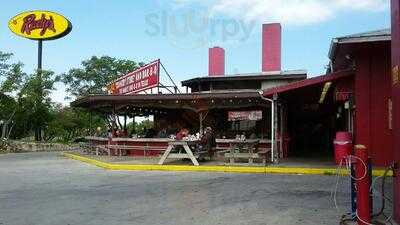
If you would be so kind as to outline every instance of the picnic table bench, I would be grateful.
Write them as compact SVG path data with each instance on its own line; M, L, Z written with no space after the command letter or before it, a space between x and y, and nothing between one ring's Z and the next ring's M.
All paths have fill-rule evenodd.
M122 156L124 150L143 150L143 156L146 156L146 153L150 151L164 151L167 149L166 148L162 146L158 146L138 145L94 145L96 146L92 146L89 148L89 152L96 155L106 155L111 156L111 150L116 150L118 155L118 156Z
M203 156L208 152L206 151L195 151L195 153L193 153L192 149L189 147L191 146L195 148L197 147L198 141L192 141L181 140L177 141L172 141L168 143L168 146L166 150L162 156L158 164L162 166L167 158L174 159L190 159L195 166L199 166L197 159L202 157ZM178 148L178 152L172 152L173 150L177 150ZM183 150L186 152L182 153L182 151Z
M262 163L265 164L266 162L266 155L270 152L270 148L258 148L259 141L257 140L233 140L230 144L229 148L226 150L222 152L225 152L224 157L229 160L229 164L235 164L235 159L246 159L248 160L248 164L253 164L255 159L261 159Z

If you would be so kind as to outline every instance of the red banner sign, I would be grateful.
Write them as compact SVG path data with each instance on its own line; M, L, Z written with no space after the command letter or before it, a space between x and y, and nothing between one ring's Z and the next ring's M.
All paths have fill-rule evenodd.
M108 89L111 94L120 95L124 95L137 93L145 90L150 89L159 85L160 61L161 60L157 60L144 66L119 78L108 85Z
M335 94L335 101L345 101L349 100L352 94L352 92L348 92L338 91Z
M256 110L258 111L229 111L228 114L228 121L238 121L247 120L254 121L261 120L262 118L262 111L260 110Z

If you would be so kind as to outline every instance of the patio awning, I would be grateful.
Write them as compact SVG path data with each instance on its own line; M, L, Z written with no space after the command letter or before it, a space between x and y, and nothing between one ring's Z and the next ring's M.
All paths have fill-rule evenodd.
M221 109L225 108L230 109L252 107L256 106L268 107L269 104L262 100L259 93L256 91L248 91L244 92L240 91L235 91L233 92L222 92L200 93L170 94L146 94L124 95L92 95L83 97L76 100L71 103L72 107L88 108L88 109L102 113L122 113L126 111L132 112L135 108L148 109L182 109L191 110L196 112L205 111L211 109Z

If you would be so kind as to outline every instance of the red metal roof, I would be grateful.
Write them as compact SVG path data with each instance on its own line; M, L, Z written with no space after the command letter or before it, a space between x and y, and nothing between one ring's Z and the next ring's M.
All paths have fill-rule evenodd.
M286 85L280 86L265 90L263 90L263 96L270 96L276 93L280 93L305 87L319 84L330 81L336 80L341 78L350 76L354 75L354 70L347 70L345 71L341 71L333 73L326 75L319 76L299 81L290 83Z

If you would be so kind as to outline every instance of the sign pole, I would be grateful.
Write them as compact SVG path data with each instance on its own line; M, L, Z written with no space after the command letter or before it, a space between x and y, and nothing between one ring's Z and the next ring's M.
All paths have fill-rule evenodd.
M42 41L40 38L38 41L38 59L37 72L36 77L39 78L40 82L43 82L41 81L42 75ZM36 128L36 132L35 130L36 136L36 140L42 141L41 128Z
M42 40L40 40L42 39L38 40L38 65L37 69L38 67L38 70L39 74L42 69Z

